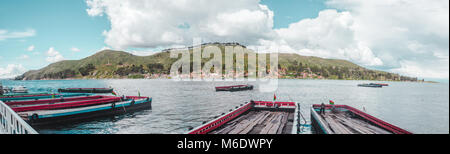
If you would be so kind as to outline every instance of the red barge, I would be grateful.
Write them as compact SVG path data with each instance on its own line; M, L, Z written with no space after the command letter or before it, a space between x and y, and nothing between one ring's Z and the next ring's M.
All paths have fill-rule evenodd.
M278 102L256 101L252 101L249 103L242 104L240 106L226 114L223 114L210 122L196 128L189 132L188 134L297 134L299 126L299 106L294 102Z
M86 97L80 97L62 98L42 100L21 101L13 102L7 102L6 104L11 107L13 111L14 111L33 127L48 126L82 120L87 120L98 117L132 112L140 110L151 109L152 98L148 97L143 97L129 96L125 97L105 96L88 96Z
M49 94L45 93L43 94L32 94L20 95L2 96L0 97L0 101L9 102L13 101L30 100L46 99L56 97L73 97L84 96L88 96L91 94L72 94L66 93L68 94Z
M67 88L65 89L58 89L58 92L61 93L113 93L114 89L112 88Z
M217 92L218 91L228 91L232 92L237 91L252 90L253 90L253 85L237 85L233 86L229 86L217 87L215 88Z
M345 105L325 105L325 108L322 108L321 105L314 105L311 109L311 124L313 128L313 132L317 134L412 134L412 133L403 129L388 123L359 110L349 106ZM321 108L323 112L321 114Z

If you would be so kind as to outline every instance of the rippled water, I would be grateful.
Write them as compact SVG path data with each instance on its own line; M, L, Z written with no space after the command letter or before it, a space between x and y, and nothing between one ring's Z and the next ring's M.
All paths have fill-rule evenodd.
M362 110L364 108L369 114L415 133L449 133L449 84L440 84L399 82L385 82L391 85L380 89L357 87L356 85L365 81L306 80L279 80L277 92L263 93L258 90L258 83L249 82L256 85L256 90L230 93L231 92L215 92L214 86L241 84L247 84L247 82L177 82L170 80L65 80L61 81L2 81L5 86L25 85L31 92L41 92L54 90L58 88L81 87L114 87L119 95L138 95L138 91L144 96L153 96L153 109L130 114L98 119L92 121L60 126L50 129L39 129L39 133L58 134L140 134L144 133L173 134L185 133L189 127L196 127L218 115L227 112L234 107L251 100L273 100L274 93L276 93L278 101L294 101L301 104L302 112L309 122L310 114L309 110L311 105L326 102L330 99L339 104L349 105Z

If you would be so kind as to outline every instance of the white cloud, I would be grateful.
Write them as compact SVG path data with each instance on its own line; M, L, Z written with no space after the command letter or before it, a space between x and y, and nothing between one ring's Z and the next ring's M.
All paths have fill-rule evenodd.
M52 63L64 60L64 58L59 52L54 49L54 47L51 47L47 52L47 56L46 61Z
M305 19L295 23L291 24L288 28L284 28L276 30L279 38L274 39L280 43L280 39L286 45L292 48L291 50L300 54L310 56L317 56L327 58L336 58L349 60L366 66L376 66L384 64L380 59L375 56L370 48L366 46L366 44L356 38L354 29L355 25L352 15L348 12L338 12L335 10L325 10L320 12L318 17L313 19Z
M27 50L27 51L31 51L30 52L34 50L36 48L34 47L36 46L32 45L28 47Z
M202 38L203 42L239 42L250 47L269 46L267 49L285 52L294 52L304 55L328 58L346 59L361 65L421 77L448 77L448 73L449 33L449 17L448 0L436 0L432 1L424 0L329 0L325 3L332 9L320 11L318 18L305 19L291 24L288 28L274 29L273 24L274 13L266 6L260 4L260 0L242 0L230 2L226 0L181 0L177 1L153 0L86 0L88 6L87 13L91 16L99 16L106 15L111 23L111 28L104 31L105 43L115 49L140 48L148 48L152 49L185 45L191 45L193 38L198 37ZM133 52L138 55L144 52Z
M188 0L176 1L154 0L137 0L133 1L115 0L87 0L88 7L87 11L89 15L94 16L107 15L111 23L111 29L103 33L106 37L105 43L116 49L137 48L146 48L167 47L175 45L191 45L193 37L202 37L203 41L210 42L218 41L223 42L230 42L234 41L246 44L254 43L262 38L269 38L273 33L273 12L269 10L266 6L259 4L259 0L250 0L229 2L228 0L216 0L212 2L209 0Z
M442 59L441 60L423 63L412 61L406 60L402 60L400 63L401 67L393 69L391 71L400 73L406 75L415 77L419 76L425 78L436 79L440 79L449 78L448 67L449 63L448 58L448 56L446 60Z
M344 10L352 14L355 24L354 29L355 38L364 42L372 51L376 55L384 62L383 68L390 68L391 71L407 75L430 78L448 78L449 70L448 56L449 52L449 0L435 0L431 1L427 0L366 0L362 1L358 0L329 0L327 3L329 6Z
M7 78L13 78L26 72L28 70L25 68L20 64L10 64L5 68L0 67L0 78L4 79Z
M70 50L74 52L80 52L80 49L76 48L77 47L72 47Z
M28 29L24 31L17 31L11 32L7 30L0 29L0 41L6 40L9 39L23 38L35 36L36 35L36 31L33 29Z
M25 55L22 55L16 59L23 60L30 58L28 57L30 56L23 54Z
M131 51L130 53L137 56L148 56L152 55L156 53L155 51Z

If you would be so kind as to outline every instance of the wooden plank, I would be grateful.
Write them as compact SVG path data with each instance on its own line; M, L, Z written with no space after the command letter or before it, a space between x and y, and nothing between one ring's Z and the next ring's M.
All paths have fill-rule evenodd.
M270 112L266 111L265 112L264 110L265 114L263 118L263 120L259 121L258 124L259 125L263 123L267 118L267 117L271 115Z
M282 134L283 132L283 130L287 124L289 113L283 113L284 116L283 117L282 122L278 131L277 130L277 134Z
M257 113L252 115L247 119L245 119L237 125L235 129L230 132L230 134L238 134L243 131L252 124L253 121L255 121L255 118L258 118L259 113Z
M281 121L283 117L283 114L278 114L276 119L272 122L272 126L269 130L267 134L276 134L281 125Z
M267 121L266 127L263 128L261 132L261 134L268 134L273 125L273 121L278 117L279 113L272 113L272 116L268 122Z
M323 117L325 117L325 119L328 123L331 129L337 134L354 134L344 126L341 124L335 121L334 118L330 117L334 114L327 114Z
M370 131L361 126L354 123L349 120L350 119L343 118L339 116L337 116L339 122L340 122L344 125L345 125L349 128L353 130L355 132L359 134L372 134L374 133Z
M365 124L366 127L374 132L374 133L379 134L392 134L392 133L376 126L370 124L362 120L358 119L354 119L352 120L356 123L362 124L360 125Z
M262 113L262 112L256 116L258 116L258 117L255 121L251 122L251 124L249 126L239 133L240 134L247 134L258 124L256 123L260 123L258 122L265 119L262 119L265 117L265 113Z
M242 115L228 123L224 124L220 130L216 130L210 133L213 134L226 134L228 133L236 127L234 126L242 121L240 120L247 118L254 113L252 112L254 111L251 111L244 115Z

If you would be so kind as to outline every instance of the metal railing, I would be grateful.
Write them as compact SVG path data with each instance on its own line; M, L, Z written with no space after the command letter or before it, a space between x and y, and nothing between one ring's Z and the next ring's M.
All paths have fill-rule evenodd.
M14 111L7 105L1 101L0 102L0 134L39 134L27 123Z

